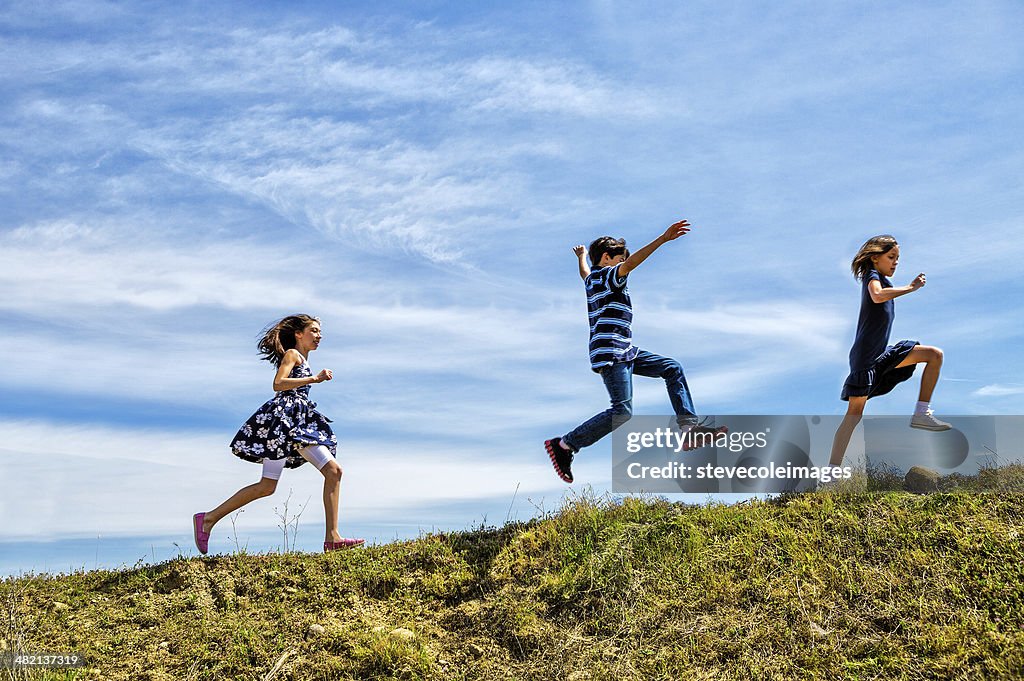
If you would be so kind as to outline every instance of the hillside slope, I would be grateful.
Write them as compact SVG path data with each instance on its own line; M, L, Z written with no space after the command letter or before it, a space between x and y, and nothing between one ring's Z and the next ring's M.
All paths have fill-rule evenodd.
M46 679L625 679L931 679L1024 678L1024 499L1018 495L888 493L856 496L812 494L733 506L688 507L657 500L630 499L617 503L576 498L551 517L501 528L422 537L417 540L328 555L234 555L185 559L128 570L8 579L0 585L2 647L24 639L29 650L76 651L89 659L88 668Z

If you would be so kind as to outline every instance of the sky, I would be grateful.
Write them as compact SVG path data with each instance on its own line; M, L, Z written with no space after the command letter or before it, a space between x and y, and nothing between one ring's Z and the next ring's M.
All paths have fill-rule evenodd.
M273 367L256 357L256 337L267 324L296 311L320 316L325 337L310 364L333 369L335 380L311 388L320 410L334 420L343 470L342 528L376 541L557 510L569 489L553 473L542 444L607 406L603 384L589 369L585 298L571 248L605 234L623 236L635 250L682 217L695 225L690 234L664 246L630 276L636 345L682 362L698 411L717 414L837 414L861 295L848 266L859 245L873 234L893 233L902 244L897 286L926 271L927 287L897 301L893 335L943 347L947 357L933 403L938 416L1024 414L1022 219L1024 212L1024 6L1016 2L851 2L179 3L14 0L0 6L0 331L8 352L0 376L0 543L5 571L39 569L40 546L85 546L62 561L100 565L100 537L151 547L146 557L193 551L189 518L258 478L258 467L232 457L227 446L239 425L272 394ZM218 525L210 547L267 550L280 543L279 516L290 489L292 509L303 503L302 534L314 547L322 523L319 476L309 466L286 472L276 497L247 506L232 532ZM611 477L610 438L577 456L575 493L606 494ZM666 414L669 402L657 381L636 379L636 413ZM874 414L909 414L916 398L916 379L867 407Z

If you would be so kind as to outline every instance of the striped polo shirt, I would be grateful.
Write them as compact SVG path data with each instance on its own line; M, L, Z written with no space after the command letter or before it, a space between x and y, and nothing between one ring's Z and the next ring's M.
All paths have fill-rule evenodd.
M592 369L598 371L617 362L633 361L637 353L637 348L632 345L631 325L632 319L632 310L625 277L618 277L618 265L594 270L585 280L590 327L590 357Z

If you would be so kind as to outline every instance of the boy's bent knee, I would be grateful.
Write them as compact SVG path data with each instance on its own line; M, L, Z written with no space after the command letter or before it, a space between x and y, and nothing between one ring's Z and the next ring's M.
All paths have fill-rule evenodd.
M675 360L670 360L666 365L662 373L662 377L666 379L671 379L679 377L683 374L683 369L680 363Z
M614 404L613 403L611 411L614 418L622 422L631 419L633 412L632 407L630 402L623 402Z

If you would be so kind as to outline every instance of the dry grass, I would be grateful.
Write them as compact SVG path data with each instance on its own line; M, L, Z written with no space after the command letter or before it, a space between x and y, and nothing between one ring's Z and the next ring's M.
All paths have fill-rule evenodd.
M867 495L811 494L732 506L688 507L657 500L628 499L618 503L579 497L550 517L500 528L422 537L414 541L327 555L234 555L185 559L125 571L25 577L0 584L0 602L10 602L29 646L84 653L91 666L53 679L732 679L1019 679L1024 659L1024 504L1016 494Z

